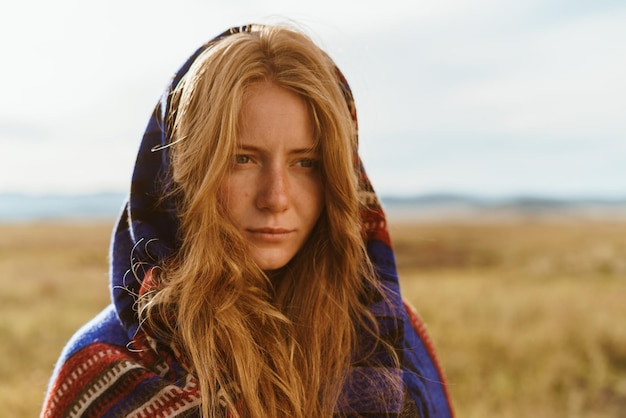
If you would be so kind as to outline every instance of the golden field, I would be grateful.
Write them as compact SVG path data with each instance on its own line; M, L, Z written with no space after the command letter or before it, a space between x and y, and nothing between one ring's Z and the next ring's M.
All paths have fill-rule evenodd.
M614 221L528 221L482 222L405 222L393 224L391 230L405 297L414 304L426 321L444 367L458 417L594 417L626 417L626 223ZM32 417L38 414L49 376L59 352L72 333L110 301L107 280L107 251L112 222L95 223L73 223L0 225L0 408L6 417Z

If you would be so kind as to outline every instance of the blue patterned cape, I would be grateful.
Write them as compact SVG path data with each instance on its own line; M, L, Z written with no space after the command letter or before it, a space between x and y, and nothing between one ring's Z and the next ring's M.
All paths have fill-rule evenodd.
M220 39L233 33L252 30L251 26L229 29L198 49L176 73L152 114L139 149L128 199L112 236L110 276L113 303L76 333L64 349L54 371L43 408L42 417L82 416L87 417L184 417L199 416L199 392L196 380L180 364L171 350L156 343L138 329L138 319L135 307L137 298L152 268L178 248L177 235L178 223L173 203L164 197L163 187L167 182L168 148L159 149L171 142L164 128L171 92L199 54ZM367 250L379 277L389 303L375 302L369 308L378 320L382 337L395 348L401 361L399 369L394 367L392 371L401 377L401 388L381 388L376 386L377 369L385 366L385 358L379 357L376 368L365 365L353 366L345 385L337 413L344 416L385 417L417 416L427 418L447 418L453 416L446 385L429 338L418 316L401 298L394 255L386 225L385 215L365 173L361 167L362 224L367 237ZM343 89L350 111L356 123L356 113L351 91L341 72L337 69L337 81ZM382 404L378 395L381 390L386 391L387 402Z

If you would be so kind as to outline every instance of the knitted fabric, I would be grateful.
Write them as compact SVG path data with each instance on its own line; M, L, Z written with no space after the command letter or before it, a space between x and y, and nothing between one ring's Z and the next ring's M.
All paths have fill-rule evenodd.
M138 152L129 196L112 237L110 276L113 303L76 333L65 347L53 373L41 417L184 417L199 416L200 395L197 381L179 362L171 349L152 339L140 328L136 308L137 296L149 287L152 269L179 247L177 240L178 223L173 202L164 197L163 188L167 181L169 159L167 146L171 141L165 129L170 94L199 54L220 39L233 33L252 30L250 26L228 30L197 50L175 75L152 114ZM390 370L399 376L399 387L390 388L377 385L378 366L386 364L383 354L375 368L367 364L352 366L336 411L338 415L375 417L412 416L439 418L452 417L452 412L446 386L431 343L418 316L401 298L395 262L384 213L361 165L360 187L361 217L367 243L367 250L385 292L386 300L373 303L369 308L377 319L382 337L395 348L400 360L400 367ZM343 89L347 104L356 124L356 113L351 91L338 69L337 80ZM379 394L385 390L386 400L383 405ZM368 345L367 336L362 336L363 345Z

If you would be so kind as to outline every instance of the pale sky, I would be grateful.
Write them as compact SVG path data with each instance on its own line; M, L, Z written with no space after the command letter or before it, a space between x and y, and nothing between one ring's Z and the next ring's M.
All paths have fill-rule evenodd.
M384 195L456 192L493 196L528 194L558 197L577 196L626 197L626 0L426 0L344 1L338 0L292 1L211 1L113 0L105 2L24 0L0 5L0 30L2 97L0 104L0 192L75 193L127 190L136 150L151 111L172 73L202 43L230 26L254 22L294 21L330 53L349 80L357 100L362 158L377 191Z

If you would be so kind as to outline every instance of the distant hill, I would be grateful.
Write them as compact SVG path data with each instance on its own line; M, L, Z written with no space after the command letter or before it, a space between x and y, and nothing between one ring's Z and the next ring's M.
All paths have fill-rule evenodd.
M506 198L488 198L470 195L438 193L440 194L427 194L408 197L382 196L383 206L391 219L471 219L500 218L507 219L512 217L523 218L553 217L616 218L626 219L626 197L622 199L561 199L531 196L518 196ZM14 194L0 194L0 222L13 222L43 220L113 219L118 216L125 198L123 193L104 193L84 195L30 195Z
M86 219L111 219L117 216L121 210L125 195L120 193L100 193L85 195L36 195L14 194L0 194L0 221L61 220Z
M483 197L471 195L451 194L426 194L412 197L396 197L388 196L382 198L383 205L391 218L432 219L474 219L549 218L582 218L586 219L599 218L626 219L626 197L622 199L582 198L554 198L535 196L491 197Z

